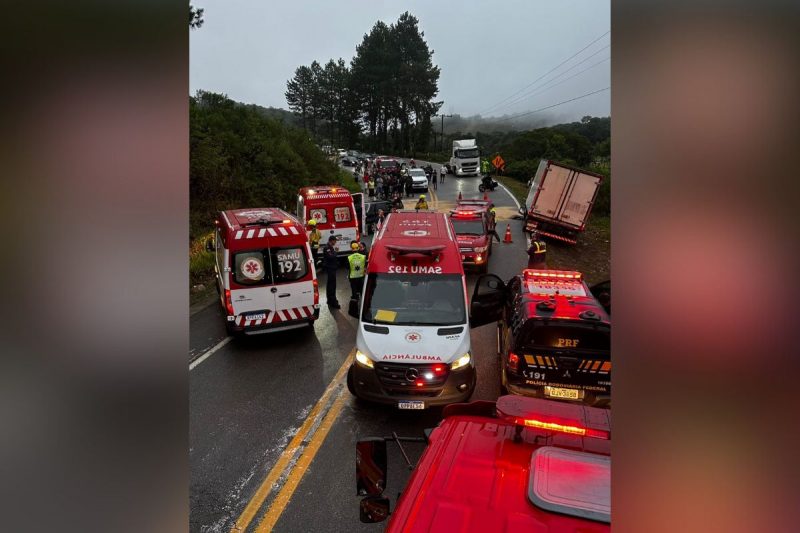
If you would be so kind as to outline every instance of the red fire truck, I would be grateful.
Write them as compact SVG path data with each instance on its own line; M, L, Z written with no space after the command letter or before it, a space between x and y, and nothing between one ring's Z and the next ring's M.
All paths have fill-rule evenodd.
M487 272L489 257L492 252L492 236L489 232L491 223L488 202L476 203L466 203L462 201L457 204L455 209L450 212L450 219L456 234L462 261L465 266L472 265L478 268L480 272Z
M495 402L482 401L448 406L443 411L444 418L437 428L426 434L428 443L385 529L391 533L450 531L482 533L517 531L578 532L610 532L610 410L518 396L502 396ZM364 496L360 505L360 517L363 522L379 522L389 516L390 501L381 495L386 485L387 463L387 441L395 441L408 462L401 442L418 441L422 438L404 438L394 436L361 440L356 445L356 473L358 494Z

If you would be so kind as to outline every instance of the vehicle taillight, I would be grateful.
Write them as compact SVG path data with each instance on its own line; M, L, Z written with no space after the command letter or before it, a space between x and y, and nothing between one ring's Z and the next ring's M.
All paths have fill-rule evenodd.
M512 352L510 352L508 358L508 365L511 370L516 371L518 370L519 357L518 355Z
M225 290L225 305L227 313L230 316L234 316L235 314L233 309L231 295L231 291L229 290Z
M314 278L313 283L313 292L314 298L313 302L315 305L319 303L319 295L318 280Z

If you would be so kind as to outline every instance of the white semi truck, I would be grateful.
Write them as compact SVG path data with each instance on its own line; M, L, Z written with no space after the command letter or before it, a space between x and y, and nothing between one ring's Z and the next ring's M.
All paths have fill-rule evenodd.
M463 140L454 140L453 142L451 158L448 167L448 171L456 176L479 175L480 167L480 153L475 139L465 139Z

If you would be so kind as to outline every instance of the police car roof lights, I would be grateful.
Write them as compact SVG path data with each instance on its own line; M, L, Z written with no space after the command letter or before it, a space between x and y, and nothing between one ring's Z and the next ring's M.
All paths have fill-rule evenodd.
M525 279L547 279L582 280L582 273L575 271L547 270L525 269L523 272Z

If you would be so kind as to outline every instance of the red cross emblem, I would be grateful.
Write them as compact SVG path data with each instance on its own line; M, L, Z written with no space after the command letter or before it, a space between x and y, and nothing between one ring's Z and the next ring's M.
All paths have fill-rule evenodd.
M414 343L419 342L420 338L421 340L421 335L417 334L419 333L411 332L413 333L408 333L405 338L409 342Z

